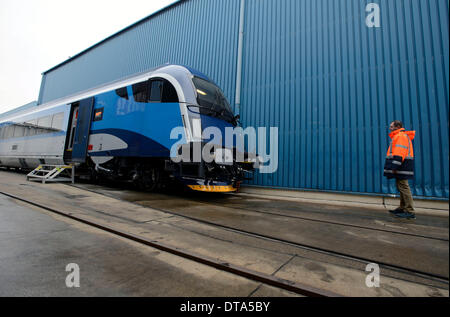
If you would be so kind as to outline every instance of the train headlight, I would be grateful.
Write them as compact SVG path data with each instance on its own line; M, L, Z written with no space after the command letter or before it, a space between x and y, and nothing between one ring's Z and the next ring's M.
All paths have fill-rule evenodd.
M233 154L232 150L228 149L218 148L220 149L216 149L215 154L215 161L217 164L224 165L232 165L233 163Z

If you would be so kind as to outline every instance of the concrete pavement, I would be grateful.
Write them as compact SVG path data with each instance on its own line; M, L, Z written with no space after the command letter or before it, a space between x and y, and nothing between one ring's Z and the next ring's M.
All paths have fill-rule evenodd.
M30 206L0 195L0 296L178 296L188 297L229 296L245 297L250 295L257 296L293 296L293 294L267 286L227 273L145 246L129 241L62 217L54 215L42 209ZM80 287L66 287L66 277L73 272L73 268L66 272L66 266L71 263L77 264L80 271Z

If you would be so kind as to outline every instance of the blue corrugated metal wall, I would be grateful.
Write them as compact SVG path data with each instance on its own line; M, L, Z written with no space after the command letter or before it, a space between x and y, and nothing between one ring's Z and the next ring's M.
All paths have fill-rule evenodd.
M407 128L418 131L415 141L416 161L416 177L412 190L417 196L449 197L448 106L449 69L448 34L448 2L444 0L393 0L376 1L381 7L381 28L368 28L365 23L366 16L365 5L373 1L347 0L281 1L263 0L248 0L246 23L245 53L242 101L243 118L247 125L280 126L280 165L277 174L259 175L253 183L269 186L372 193L395 193L395 184L382 177L384 158L388 145L388 124L395 119L402 120Z
M449 8L446 0L246 0L241 116L244 126L278 126L280 133L279 170L274 174L257 175L252 183L264 186L367 193L395 193L394 183L382 177L384 158L388 145L388 124L395 119L403 120L407 129L415 129L416 178L412 186L415 196L449 198L449 155L448 144L449 122L448 106L449 74ZM234 102L240 0L192 0L182 2L122 33L44 75L40 101L44 102L168 62L189 65L206 73L222 87L230 101ZM381 11L381 28L367 28L365 6L371 2L379 4Z

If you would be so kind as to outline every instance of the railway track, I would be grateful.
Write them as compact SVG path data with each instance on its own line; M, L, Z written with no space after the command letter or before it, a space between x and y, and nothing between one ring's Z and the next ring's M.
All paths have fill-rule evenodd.
M175 255L227 272L255 281L295 293L303 296L312 297L341 297L338 294L325 290L315 288L308 285L304 285L296 282L286 280L270 275L251 270L202 255L193 252L189 252L157 241L153 241L137 235L97 222L78 216L52 208L46 206L2 191L0 191L0 194L15 200L23 202L84 224L132 241L163 251Z
M413 274L419 277L433 279L437 279L437 281L444 282L448 284L449 280L447 277L422 271L382 262L375 260L362 257L358 257L328 249L315 247L310 245L295 242L274 237L268 235L264 235L235 228L188 216L171 211L159 208L149 207L162 212L198 222L231 231L236 233L243 234L256 238L277 242L303 249L341 258L360 262L365 264L376 263L382 268L396 271L402 273Z
M211 201L217 203L221 203L224 207L233 208L239 208L239 209L258 213L295 219L303 220L312 222L328 224L336 225L345 227L361 229L399 235L415 237L433 240L440 241L449 242L449 239L423 235L393 230L384 229L357 225L346 223L334 221L323 220L306 217L291 215L275 212L271 212L262 210L239 206L234 206L230 204L223 205L223 202L215 201ZM196 200L192 200L206 205L215 206L211 203L200 200Z
M138 203L107 195L103 192L76 186L77 185L68 185L108 197L117 199L135 204L140 207L145 206L164 213L219 228L240 234L246 235L254 238L266 240L284 244L298 248L340 258L357 262L364 264L376 263L383 269L414 276L439 282L448 285L449 283L449 278L445 276L389 263L383 262L382 261L348 254L329 249L317 247L312 245L304 244L254 232L244 230L225 225L176 212L147 204L143 205ZM418 235L406 234L421 238L448 241L448 240ZM347 225L345 224L326 221L321 221L316 219L313 221L338 225ZM394 234L404 234L401 232L386 230L377 230ZM372 230L376 229L361 226L349 225L349 226ZM266 213L268 214L280 216L287 216L277 213ZM303 219L303 217L295 217L293 218L298 218L302 220L312 220L310 219ZM208 205L208 203L201 202L204 204ZM255 210L249 209L251 211Z
M238 209L256 213L282 217L307 221L318 223L334 225L351 228L368 230L371 231L387 233L396 235L413 237L434 240L438 241L449 242L449 238L443 238L425 235L399 231L397 230L391 230L366 226L352 224L343 222L324 220L313 218L282 213L280 212L272 212L243 206L225 202L222 200L211 200L209 196L207 201L193 197L187 197L181 196L181 198L177 196L177 199L183 199L194 202L213 207L220 206L234 209L238 208ZM69 185L77 188L110 197L133 203L134 202L103 193L103 192L84 187L77 185ZM151 208L158 209L158 207L150 206Z

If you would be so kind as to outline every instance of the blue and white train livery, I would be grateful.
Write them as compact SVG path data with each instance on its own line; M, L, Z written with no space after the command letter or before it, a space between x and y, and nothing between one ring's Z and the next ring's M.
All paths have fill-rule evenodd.
M241 162L223 163L219 160L179 162L171 159L182 154L185 148L191 149L197 145L204 146L206 140L202 138L202 131L209 127L218 128L224 135L227 127L236 127L237 120L221 90L205 75L188 67L176 65L164 65L153 70L38 106L0 118L0 166L33 169L41 164L75 164L92 177L105 177L130 181L150 190L170 179L178 179L194 190L202 191L225 192L236 191L246 172L254 170L252 162ZM180 127L179 139L170 137L175 127ZM218 146L223 153L226 144L220 139ZM236 155L236 147L225 150ZM171 151L175 143L177 151Z

